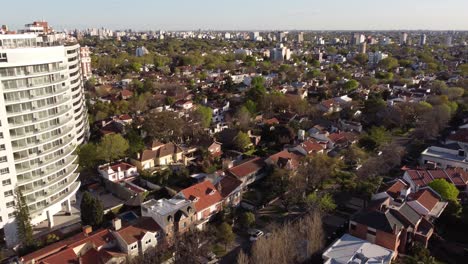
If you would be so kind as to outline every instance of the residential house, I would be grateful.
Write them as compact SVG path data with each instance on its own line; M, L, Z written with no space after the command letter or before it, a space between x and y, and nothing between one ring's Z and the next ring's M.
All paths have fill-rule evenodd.
M157 224L153 218L149 217L143 217L138 220L138 222L132 225L122 226L122 221L118 218L113 219L112 223L113 225L113 229L112 233L116 240L118 246L120 250L129 256L133 256L140 255L144 254L148 249L153 248L158 244L158 240L162 239L162 231L161 227Z
M242 192L242 181L230 175L224 175L215 185L215 186L221 195L223 199L223 206L237 207L239 204L241 200Z
M264 177L265 175L265 166L266 164L263 159L259 157L255 157L248 160L240 164L235 166L228 169L227 172L231 175L242 181L242 186L243 188L252 183Z
M113 236L111 230L104 229L93 232L91 228L87 225L82 233L75 235L70 238L54 243L35 251L20 258L21 263L28 264L62 264L73 263L92 264L97 263L114 264L126 263L126 254L115 249L117 245L116 239Z
M208 148L207 149L211 156L215 157L219 157L221 156L223 152L222 151L222 144L218 142L214 141L208 146Z
M125 162L120 162L109 165L109 164L99 166L98 171L103 178L108 180L110 181L117 182L122 180L126 178L134 177L139 175L136 167Z
M310 156L318 154L323 154L327 144L323 142L321 143L317 141L314 139L309 139L299 144L299 145L293 148L294 150L299 152L303 155L306 156Z
M125 89L121 91L120 94L120 99L122 100L126 100L130 99L133 95L133 92L129 90Z
M424 150L421 154L420 163L423 165L428 164L444 169L457 167L468 171L468 158L467 153L463 145L461 145L457 142L444 145L431 146Z
M176 102L175 103L175 107L180 108L178 109L187 110L185 111L192 109L193 105L193 101L189 100L187 100L183 99L185 100L180 100Z
M318 104L318 109L326 114L343 111L341 110L352 102L352 101L353 100L346 95L344 96L338 97L322 101Z
M279 168L283 168L289 170L295 170L299 167L300 161L303 157L300 153L292 151L286 149L267 157L269 158L265 159L265 163L271 166Z
M141 205L141 215L144 217L151 217L160 226L165 237L170 241L175 234L187 232L197 220L197 213L194 205L192 201L179 197L174 197L170 199L165 199L165 198L157 200L152 199L142 204Z
M385 199L390 199L390 204L400 204L405 202L415 210L421 215L426 218L432 221L440 216L446 207L448 203L443 201L441 196L435 191L429 187L423 187L415 192L411 192L410 185L403 180L399 179L394 181L390 187L386 190L377 194L373 195L372 200L375 201L381 201Z
M203 229L204 225L216 214L222 209L222 201L223 199L220 193L210 181L205 180L205 181L196 184L184 189L179 192L176 196L182 198L192 201L196 210L197 220L197 226L199 229Z
M392 250L386 248L369 242L365 240L355 237L349 234L344 234L341 238L337 239L331 246L326 249L322 255L325 264L352 264L356 263L369 264L390 264L392 260L396 258L397 254Z
M176 144L171 142L165 144L157 141L153 141L150 147L137 154L137 158L131 160L131 163L141 169L149 169L153 168L157 166L166 166L171 165L175 163L181 163L185 164L186 161L183 149Z
M432 223L421 215L406 202L399 205L390 203L390 199L385 199L379 203L379 209L368 209L361 212L352 217L349 227L349 233L353 236L360 238L389 249L395 252L405 253L408 247L416 241L427 247L428 242L434 231Z
M438 169L432 170L418 169L414 170L410 169L405 171L403 178L410 186L412 192L417 192L421 188L427 186L431 182L436 179L444 179L451 183L453 183L460 191L464 192L468 192L468 172L460 168L451 168L449 169Z

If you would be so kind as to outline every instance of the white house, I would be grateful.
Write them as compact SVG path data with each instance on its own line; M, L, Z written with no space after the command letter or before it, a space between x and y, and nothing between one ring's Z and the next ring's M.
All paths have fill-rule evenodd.
M137 167L127 163L123 162L121 162L111 165L107 164L105 165L99 166L98 171L102 177L110 181L111 181L115 182L120 181L126 178L137 176L139 175L137 169Z

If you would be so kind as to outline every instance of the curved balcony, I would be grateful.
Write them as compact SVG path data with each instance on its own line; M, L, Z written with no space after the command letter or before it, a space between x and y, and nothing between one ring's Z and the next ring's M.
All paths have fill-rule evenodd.
M36 206L37 203L32 205L28 205L31 214L33 214L39 211L39 210L43 210L51 206L56 204L61 203L67 199L68 199L77 192L80 186L80 182L78 182L80 181L74 182L62 189L60 190L62 191L69 190L58 196L56 197L51 197L55 195L56 194L48 196L50 199L48 200L44 199L41 201L39 201L39 203L45 200L46 200L46 205L42 206Z

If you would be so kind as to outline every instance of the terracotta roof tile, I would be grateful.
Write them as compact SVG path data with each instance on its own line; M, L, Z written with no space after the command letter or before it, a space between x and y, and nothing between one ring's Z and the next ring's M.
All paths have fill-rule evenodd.
M201 211L222 201L222 196L215 187L210 181L205 181L182 190L181 192L186 199L191 199L194 203L195 207L197 211Z
M265 164L264 160L259 157L257 157L238 165L231 168L227 170L239 179L250 175L255 173L264 168Z

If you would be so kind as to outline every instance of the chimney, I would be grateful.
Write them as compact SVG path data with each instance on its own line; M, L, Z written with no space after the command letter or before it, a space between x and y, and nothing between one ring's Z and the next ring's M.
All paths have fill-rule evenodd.
M115 217L112 221L113 227L115 231L116 231L120 230L122 226L121 219L117 217L116 219Z
M85 225L87 226L83 226L82 229L85 236L88 236L92 231L92 227L89 225Z
M105 119L104 121L103 119L101 122L102 127L105 127L106 123Z
M397 226L395 223L393 226L393 233L396 234L398 233Z
M141 156L140 152L137 152L137 159L140 159L141 157Z

